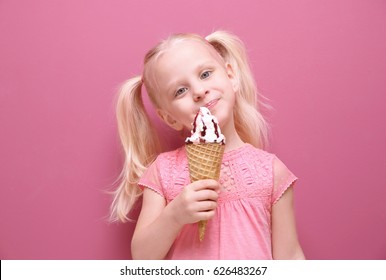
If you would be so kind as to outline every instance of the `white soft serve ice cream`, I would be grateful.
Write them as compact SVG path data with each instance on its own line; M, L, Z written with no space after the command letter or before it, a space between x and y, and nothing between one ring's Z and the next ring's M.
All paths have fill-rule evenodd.
M225 138L221 131L220 127L217 120L215 116L211 115L209 109L205 107L200 107L200 108L192 124L192 129L190 137L186 138L185 142L188 144L197 144L212 143L225 144Z

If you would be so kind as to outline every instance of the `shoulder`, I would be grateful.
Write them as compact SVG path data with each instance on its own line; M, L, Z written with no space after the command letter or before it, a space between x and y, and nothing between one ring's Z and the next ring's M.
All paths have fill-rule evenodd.
M178 161L182 158L184 153L183 148L180 148L175 150L166 152L159 154L156 158L146 169L140 179L138 184L142 189L145 187L149 188L155 191L165 197L165 189L169 184L173 174L179 165Z
M147 166L145 171L142 177L146 177L150 174L155 175L153 174L158 174L162 176L162 173L165 173L164 169L170 169L170 165L171 166L175 165L176 161L180 157L182 147L178 149L161 153Z
M273 161L273 166L274 176L276 177L280 177L284 175L289 173L290 172L286 165L275 155L274 154Z
M251 145L248 145L248 149L246 153L251 156L255 163L255 165L262 166L268 171L272 174L272 178L274 187L274 191L278 190L281 191L287 188L295 182L297 178L285 164L282 160L280 160L276 154L257 148Z
M278 157L274 156L273 163L273 184L274 182L273 193L274 193L272 201L274 205L280 198L288 188L292 187L298 179L291 171Z
M167 165L175 163L182 160L186 157L185 151L183 147L182 147L175 149L175 150L164 152L158 155L155 161L157 165Z
M276 157L275 155L269 152L255 147L249 144L248 143L245 147L244 152L252 157L254 158L252 159L259 161L259 162L263 162L270 165L274 162L273 161Z
M254 157L258 160L261 161L265 161L266 163L270 163L274 172L274 173L279 175L282 173L287 171L288 169L284 163L273 153L257 148L249 144L248 144L246 148L246 153Z
M184 147L180 147L180 148L170 151L164 152L158 155L158 156L154 162L153 165L155 165L158 172L162 180L170 181L169 180L174 173L181 168L182 168L187 161L186 157L186 153Z

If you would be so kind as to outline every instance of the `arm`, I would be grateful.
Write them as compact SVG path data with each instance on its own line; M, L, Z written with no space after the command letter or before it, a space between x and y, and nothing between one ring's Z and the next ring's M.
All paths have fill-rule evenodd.
M143 200L142 207L134 233L131 246L133 259L163 259L166 255L180 231L185 224L198 222L200 220L206 220L212 218L217 207L217 203L219 184L213 180L201 180L186 186L183 190L174 200L167 204L164 198L157 193L149 189L145 188L143 196Z
M285 192L278 202L273 206L272 211L272 241L273 259L305 259L303 252L298 240L296 229L295 217L294 213L293 204L293 190L291 186Z
M147 188L144 189L142 207L133 236L131 247L133 259L163 259L169 250L181 227L181 226L174 222L174 220L168 211L164 211L166 206L166 202L164 198L155 192Z
M293 183L272 207L272 251L274 259L305 259L304 255L297 236L295 217L293 201L294 196L293 191ZM282 183L289 171L286 167L280 160L276 159L274 165L274 174L275 188Z

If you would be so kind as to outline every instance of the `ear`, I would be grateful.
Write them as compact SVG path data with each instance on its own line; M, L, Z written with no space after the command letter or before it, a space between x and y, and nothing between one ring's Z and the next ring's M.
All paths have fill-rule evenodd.
M239 89L239 83L234 71L234 70L231 64L229 63L227 63L226 66L226 70L228 77L232 83L233 89L236 93Z
M178 131L179 131L183 130L184 126L176 120L166 111L162 109L156 109L156 112L157 114L160 118L162 120L170 127Z

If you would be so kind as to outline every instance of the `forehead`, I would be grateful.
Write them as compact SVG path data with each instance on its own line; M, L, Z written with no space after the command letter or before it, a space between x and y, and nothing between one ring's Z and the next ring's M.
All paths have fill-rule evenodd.
M208 44L196 40L190 39L172 43L160 56L156 64L156 71L165 72L166 69L173 69L177 66L180 68L187 68L198 64L207 62L211 62L224 63L220 56L214 48Z

